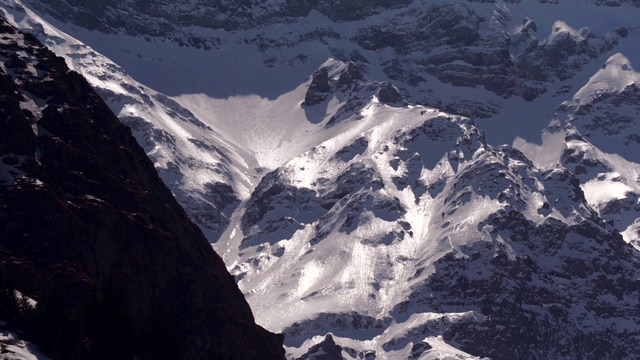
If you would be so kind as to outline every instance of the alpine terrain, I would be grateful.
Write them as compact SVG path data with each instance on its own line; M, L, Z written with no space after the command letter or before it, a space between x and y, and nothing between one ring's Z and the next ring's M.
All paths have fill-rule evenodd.
M640 352L640 71L640 3L636 0L457 0L339 1L317 0L157 0L0 0L0 17L41 42L83 76L133 134L162 179L223 260L252 309L256 323L271 332L283 334L287 359L635 359ZM29 62L23 50L4 55L2 68ZM170 262L180 254L144 252L149 261ZM115 167L102 169L115 178L131 158L123 156ZM210 294L191 288L182 295L204 301ZM135 288L140 280L126 276L118 280ZM41 111L44 96L36 96L31 105ZM4 170L25 160L20 158L2 164ZM50 249L32 244L31 250L46 254ZM267 334L270 346L277 347L278 338ZM80 181L66 173L68 187ZM188 267L182 256L174 271Z
M0 218L3 230L0 241L0 312L5 326L25 334L54 359L144 359L167 358L209 359L213 358L284 359L281 339L256 325L250 309L220 258L216 256L201 232L188 218L158 176L153 166L126 126L122 125L82 76L68 69L64 60L42 46L33 35L21 32L0 19L0 160ZM14 359L25 349L12 333L2 330L2 359Z

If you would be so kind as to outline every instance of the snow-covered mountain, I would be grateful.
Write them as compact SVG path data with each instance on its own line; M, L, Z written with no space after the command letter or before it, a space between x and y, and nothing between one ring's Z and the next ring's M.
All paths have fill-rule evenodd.
M633 358L640 350L640 137L640 73L633 69L640 63L638 1L316 1L221 1L212 6L199 1L145 2L90 1L79 4L63 1L0 0L5 18L37 36L90 81L124 123L129 125L171 190L223 258L253 308L257 322L272 331L284 333L289 358L313 359L329 353L346 358L433 359L452 358L533 359Z
M82 75L68 69L64 60L42 45L35 36L21 32L0 17L0 228L0 307L1 329L6 335L0 337L0 359L23 357L26 345L19 338L31 340L53 359L139 359L170 358L209 359L213 358L284 359L283 338L268 332L256 324L248 303L220 257L215 254L204 234L189 218L165 184L127 126L123 125Z

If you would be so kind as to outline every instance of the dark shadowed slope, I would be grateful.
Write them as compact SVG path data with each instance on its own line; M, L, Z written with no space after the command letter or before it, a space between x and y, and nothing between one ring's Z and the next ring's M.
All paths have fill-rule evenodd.
M122 125L81 76L67 69L64 61L39 44L35 38L19 32L0 19L0 267L3 289L16 289L38 301L38 306L17 325L31 333L31 337L57 359L91 358L276 359L284 358L282 339L256 325L250 309L231 277L198 228L192 224L158 176L153 166L126 127Z

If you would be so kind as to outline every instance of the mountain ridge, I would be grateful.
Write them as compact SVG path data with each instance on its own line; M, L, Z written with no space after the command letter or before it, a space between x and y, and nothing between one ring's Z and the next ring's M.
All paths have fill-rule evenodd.
M52 41L53 48L89 77L125 121L129 121L165 180L193 218L199 213L222 214L198 221L251 302L260 324L284 333L289 358L308 358L337 349L344 358L437 358L443 354L465 358L631 358L637 345L637 249L638 233L636 144L631 136L637 128L636 87L612 87L593 98L598 73L606 80L615 75L598 68L622 68L639 58L632 41L638 38L634 1L582 2L413 2L396 8L342 21L315 10L296 18L230 31L188 28L146 39L114 33L105 36L46 18L123 65L119 69L90 51L80 51L66 35ZM22 20L22 24L50 42L52 32ZM625 145L611 139L620 133L628 137ZM209 202L214 197L213 206L200 208L197 199ZM229 65L223 60L234 56L240 60ZM238 14L252 14L247 2L242 11Z
M181 358L209 358L219 356L251 358L284 358L280 338L256 325L250 309L221 260L212 250L202 233L190 220L157 175L154 167L127 128L114 115L81 75L68 69L64 60L42 46L34 36L21 33L0 18L2 102L0 204L3 233L1 242L3 293L18 291L36 301L33 318L20 325L54 358L151 358L159 356L175 356ZM3 316L14 315L2 304Z

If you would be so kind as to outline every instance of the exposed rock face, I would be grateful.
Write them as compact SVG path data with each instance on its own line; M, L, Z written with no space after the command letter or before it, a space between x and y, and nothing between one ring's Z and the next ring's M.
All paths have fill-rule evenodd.
M233 29L250 27L265 23L271 23L308 15L310 11L316 10L337 22L358 20L384 11L408 4L409 0L394 1L384 0L366 1L362 0L337 2L329 0L282 0L278 1L252 0L235 1L231 0L206 1L202 0L192 1L186 4L164 0L158 1L134 1L128 0L100 1L77 1L61 2L53 0L41 0L42 6L49 6L53 13L64 19L74 18L74 22L78 22L88 28L118 32L123 31L134 34L153 35L162 35L179 27L194 25L211 28ZM117 11L123 6L129 6L134 10L145 15L139 18L128 18L126 12Z
M301 105L304 109L318 105L326 105L327 100L332 99L337 100L340 104L338 109L324 126L331 127L355 114L375 95L381 103L399 107L406 106L407 102L397 87L388 82L371 81L365 78L362 67L354 62L350 61L341 67L332 69L325 67L320 68L312 74L310 83L305 94L305 98Z
M342 351L341 347L337 345L330 334L328 334L323 341L313 346L309 350L306 354L299 358L301 360L339 360L343 359L342 355Z
M338 86L349 86L354 84L358 82L365 81L365 78L362 70L355 62L351 61L347 64L346 68L340 75L338 81Z
M326 99L330 92L331 88L329 84L329 80L328 71L326 68L321 68L313 74L312 80L310 84L303 103L301 104L304 106L309 106L318 105Z
M552 36L546 37L547 29L538 29L533 19L524 18L518 32L511 32L510 25L512 14L503 2L480 1L487 4L484 9L467 2L423 2L419 5L406 1L329 1L319 0L297 1L285 0L270 2L262 0L230 1L222 0L211 3L203 1L180 2L158 1L124 1L135 15L120 10L123 4L117 1L63 2L56 0L28 1L37 8L89 29L110 33L125 33L175 41L183 45L209 49L218 47L226 40L218 37L189 32L188 28L195 26L211 29L235 30L262 27L278 23L295 23L315 10L333 21L299 36L287 36L263 34L245 40L256 45L261 51L289 47L312 40L348 42L368 51L380 52L386 49L392 49L395 57L385 60L384 71L390 79L411 87L418 87L432 77L451 85L471 88L480 87L506 98L514 96L532 101L547 91L551 84L571 78L587 63L614 47L617 39L628 36L629 28L611 29L612 34L594 34L585 29L574 30L560 21L552 26ZM347 38L335 30L343 22L354 22L355 32ZM624 3L636 5L636 1L600 1L598 5L619 6ZM389 16L376 18L372 21L359 21L383 12L389 10ZM473 113L484 113L483 104L475 104Z
M60 320L50 324L48 350L57 358L95 358L111 347L119 349L111 358L150 358L167 357L195 359L225 358L260 359L283 359L282 339L256 325L249 307L231 277L198 228L192 224L158 176L153 166L133 137L80 75L67 69L64 61L40 45L34 37L18 32L0 19L0 223L3 229L0 241L0 270L4 279L11 278L13 287L39 301L43 309L52 297L58 299ZM111 327L108 318L119 315Z
M630 349L638 346L636 329L628 329L618 332L616 326L608 323L609 319L638 319L637 305L626 301L638 297L637 263L632 250L617 234L610 234L603 230L602 225L588 221L569 227L556 221L545 221L537 226L527 221L517 212L505 213L491 217L483 226L495 226L496 235L507 229L511 233L512 247L523 249L518 255L508 255L505 249L489 249L479 246L465 249L466 258L444 257L436 263L436 272L425 285L424 294L430 294L428 298L417 295L414 301L447 311L457 308L476 308L487 317L477 323L456 323L445 332L444 339L459 344L461 349L478 356L486 356L492 359L580 358L627 358ZM568 285L562 288L552 284L565 281ZM487 276L478 276L480 268Z
M235 1L231 0L175 2L165 0L149 1L115 0L69 1L61 2L56 0L31 1L40 8L47 8L51 13L64 20L70 20L86 28L109 32L123 32L131 34L158 36L166 36L176 32L183 26L199 26L208 28L232 30L253 27L265 24L292 21L296 18L305 16L314 10L337 22L356 21L392 9L402 8L412 2L408 0L393 1L385 0L365 1L361 0L349 1L314 0L280 0L276 1L258 0L245 0ZM617 7L626 4L638 6L638 0L608 0L596 1L596 5ZM444 26L450 26L460 19L457 15L440 17L435 13L433 18L439 18L438 22ZM196 46L207 46L206 39L200 38L190 44ZM456 28L454 37L466 37L464 28ZM134 10L139 16L130 17L128 12L120 11L125 7ZM540 0L539 3L555 3L555 1ZM510 0L505 3L518 3L518 0ZM495 4L496 1L476 1Z
M633 68L630 61L621 52L611 56L592 77L588 83L576 93L573 100L565 102L559 106L555 115L558 121L548 129L552 132L565 132L565 146L561 158L562 164L575 173L581 183L590 204L609 225L621 232L624 238L638 248L637 236L640 223L638 198L640 194L637 187L638 179L636 165L640 160L638 149L640 139L638 135L640 107L637 102L640 97L640 88L637 84L640 79L640 75ZM602 78L608 76L614 79L608 83L617 85L608 87L596 85ZM621 163L617 157L624 159Z
M389 83L383 83L378 92L377 93L379 100L384 103L391 104L397 104L402 102L403 98L399 91L396 87Z
M578 72L584 64L613 47L612 40L600 38L591 33L575 34L567 31L565 23L555 24L552 30L554 36L549 39L541 39L537 36L535 23L530 19L524 19L520 32L509 37L507 25L511 19L511 13L504 7L496 6L490 18L463 3L426 5L419 13L414 10L399 13L385 22L360 29L352 40L365 49L378 51L387 48L393 49L397 56L387 64L385 71L390 78L415 86L425 81L426 76L430 75L445 83L463 87L481 86L492 92L505 97L518 96L530 101L544 93L549 82L570 78ZM396 24L415 22L417 17L419 26L399 26Z
M277 240L308 242L311 250L300 257L308 262L317 253L339 257L345 246L367 248L367 259L377 259L366 271L366 283L351 294L344 284L333 284L329 278L303 294L300 301L312 302L332 295L328 288L342 293L343 298L365 294L375 310L384 282L402 279L404 295L396 300L390 310L374 317L361 312L324 312L284 329L289 346L298 347L307 339L332 333L332 341L326 339L309 348L301 360L325 355L332 342L356 359L376 351L379 357L402 351L402 359L435 354L442 340L471 355L459 358L540 359L626 358L640 349L638 328L639 254L588 205L578 177L565 168L539 169L520 151L509 146L491 147L470 120L435 115L422 123L407 120L386 142L374 142L369 132L332 155L320 146L304 156L307 160L323 156L335 163L326 168L340 168L329 180L320 176L306 188L295 184L305 170L291 164L266 175L249 202L243 224L246 234L242 248L263 272L273 266L283 273L297 273L298 263L277 260L289 257L292 245ZM395 251L413 240L421 241L410 255L414 261L406 268L399 265L408 260ZM422 209L430 209L422 215L432 223L430 238L424 236L423 224L410 218L411 213ZM353 337L378 342L379 346L350 348ZM374 166L358 161L357 157L372 153L380 156ZM338 265L326 268L338 279L347 261L335 260ZM380 232L360 234L366 225ZM435 258L430 251L450 248ZM256 275L239 272L245 282ZM269 252L263 259L253 253ZM337 245L340 250L326 250Z

